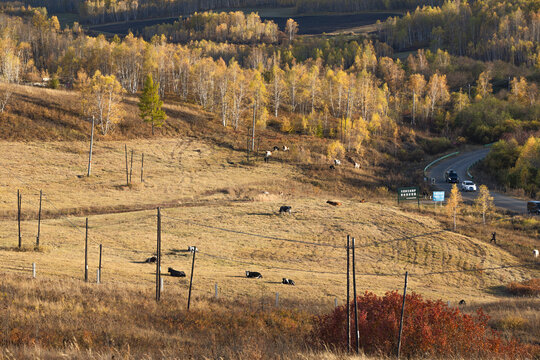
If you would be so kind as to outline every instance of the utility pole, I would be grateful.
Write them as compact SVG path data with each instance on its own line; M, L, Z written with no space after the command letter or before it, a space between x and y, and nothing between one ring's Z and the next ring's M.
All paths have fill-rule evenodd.
M407 284L408 276L408 272L406 272L405 277L405 278L402 307L401 314L399 332L398 338L397 353L397 359L399 359L400 355L401 342L403 325L406 296Z
M353 288L353 292L355 308L355 319L356 341L356 352L358 355L359 351L359 339L358 318L358 310L357 295L356 286L355 265L355 239L353 236L352 241L352 266Z
M156 260L156 301L160 302L160 295L161 275L161 261L160 263L161 257L161 218L160 207L158 207L157 210L157 237Z
M88 218L86 218L86 226L85 245L85 282L88 282Z
M19 189L17 193L18 214L18 248L21 249L22 245L21 226L21 217L22 197L22 193L21 195Z
M188 298L187 310L189 310L190 306L191 293L192 289L192 284L194 269L195 257L196 251L197 253L197 249L194 245L192 252L193 252L192 266L191 270L190 283L189 289Z
M350 353L351 347L350 324L350 235L347 235L347 303L346 307L347 315L347 352Z
M38 228L36 240L36 247L39 247L40 237L40 227L42 208L42 190L40 190L40 199L39 203L38 220Z
M252 138L251 151L253 152L255 149L255 134L256 116L256 101L254 101L253 108L253 115L252 134Z
M93 147L94 129L94 123L95 119L93 115L92 118L92 123L91 134L90 145L89 156L88 169L87 176L88 178L91 174L91 166Z

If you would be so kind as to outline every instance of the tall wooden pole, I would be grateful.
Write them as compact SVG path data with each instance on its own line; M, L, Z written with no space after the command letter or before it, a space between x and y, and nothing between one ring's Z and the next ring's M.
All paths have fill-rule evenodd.
M407 285L408 277L408 272L406 272L405 277L404 289L403 294L403 298L401 314L399 332L398 338L397 353L397 358L398 360L400 356L401 342L403 325L406 296Z
M126 185L129 186L129 178L128 163L127 146L125 143L125 160L126 178Z
M21 196L20 191L19 189L17 193L17 197L18 213L17 211L18 217L17 215L18 223L18 248L21 249L22 245L21 226L21 209L22 203L21 198L22 200L22 194Z
M40 199L39 203L38 220L38 228L36 240L36 247L39 247L40 239L40 226L42 210L42 190L40 190Z
M93 115L92 117L92 121L91 136L90 143L89 156L88 169L87 176L88 178L91 174L91 167L92 157L93 147L94 129L94 123L95 119Z
M255 134L256 116L256 101L254 101L253 108L253 112L252 137L251 151L253 152L255 149Z
M160 264L161 256L161 216L160 209L158 206L157 211L157 237L156 260L156 301L160 301L160 295L161 275L161 262Z
M191 294L192 288L192 283L194 271L195 256L197 249L196 247L193 247L193 253L192 266L191 270L190 283L188 295L188 301L187 308L189 311L190 305Z
M355 239L353 236L352 241L352 268L353 288L353 292L355 308L355 321L356 352L359 353L359 339L358 318L358 310L357 295L356 286L355 265Z
M144 182L143 176L144 162L144 153L142 154L141 165L141 182Z
M85 282L88 282L88 218L86 218L86 226L85 245Z
M346 307L347 315L347 352L350 353L351 347L350 324L350 235L347 235L347 303Z
M131 153L130 169L129 176L129 182L131 185L132 181L133 164L133 160L134 152L132 148Z

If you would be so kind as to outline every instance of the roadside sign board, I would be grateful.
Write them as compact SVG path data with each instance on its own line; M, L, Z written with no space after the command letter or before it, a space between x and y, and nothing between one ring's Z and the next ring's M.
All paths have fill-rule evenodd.
M438 202L444 202L445 198L445 192L443 191L434 191L433 194L433 201Z
M419 188L417 187L401 187L403 188L398 188L398 204L402 201L412 200L416 200L419 202L420 198L419 193Z

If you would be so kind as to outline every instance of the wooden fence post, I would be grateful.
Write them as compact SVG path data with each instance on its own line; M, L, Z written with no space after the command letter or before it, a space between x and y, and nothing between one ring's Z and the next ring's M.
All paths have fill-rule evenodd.
M350 235L347 235L347 301L346 305L347 317L347 352L350 353L351 349L350 323L350 268Z
M85 244L85 273L84 271L85 282L88 282L88 218L86 218L86 225Z
M156 258L156 301L160 302L160 295L161 275L161 266L160 262L161 252L161 218L160 207L158 207L157 210L157 235Z
M22 198L22 194L20 194L20 190L18 190L17 193L17 202L18 210L17 214L18 214L17 218L18 222L18 248L21 249L22 245L21 226L21 214Z
M127 148L127 144L125 144L125 161L126 179L126 185L129 186L129 180L128 163Z
M275 302L275 306L278 307L279 307L279 292L276 292Z
M32 263L32 274L33 278L36 278L36 263Z
M39 210L38 213L38 228L36 240L36 247L39 248L40 240L40 226L42 210L42 190L40 190Z
M131 153L130 169L129 176L129 182L131 185L132 181L133 164L133 162L134 150L132 148Z
M142 154L141 165L141 182L144 182L143 176L144 162L144 153Z
M355 239L353 236L352 241L352 268L353 288L353 292L355 308L355 320L356 342L356 349L357 355L359 352L359 340L358 309L357 297L356 286L355 265Z
M400 356L401 342L403 325L406 296L407 284L408 276L408 272L406 272L405 275L405 279L403 297L402 307L401 314L399 332L398 338L397 353L397 358L398 360Z
M189 310L190 306L191 293L192 289L192 283L194 270L195 256L197 250L196 246L194 246L192 251L193 253L192 265L191 272L190 283L189 288L188 299L187 310Z

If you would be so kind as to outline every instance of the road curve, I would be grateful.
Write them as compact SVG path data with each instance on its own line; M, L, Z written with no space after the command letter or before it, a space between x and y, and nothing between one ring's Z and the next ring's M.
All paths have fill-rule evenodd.
M491 148L482 148L480 149L466 152L462 152L455 156L446 159L436 163L426 171L429 178L435 178L435 188L446 191L445 198L448 198L452 184L446 183L444 175L447 170L452 169L456 171L459 177L460 183L465 180L473 180L466 174L469 167L486 157ZM494 199L494 203L496 207L515 213L526 213L527 205L527 201L518 199L496 192L490 192ZM477 196L477 192L462 192L463 199L473 201ZM477 187L482 184L477 183Z

